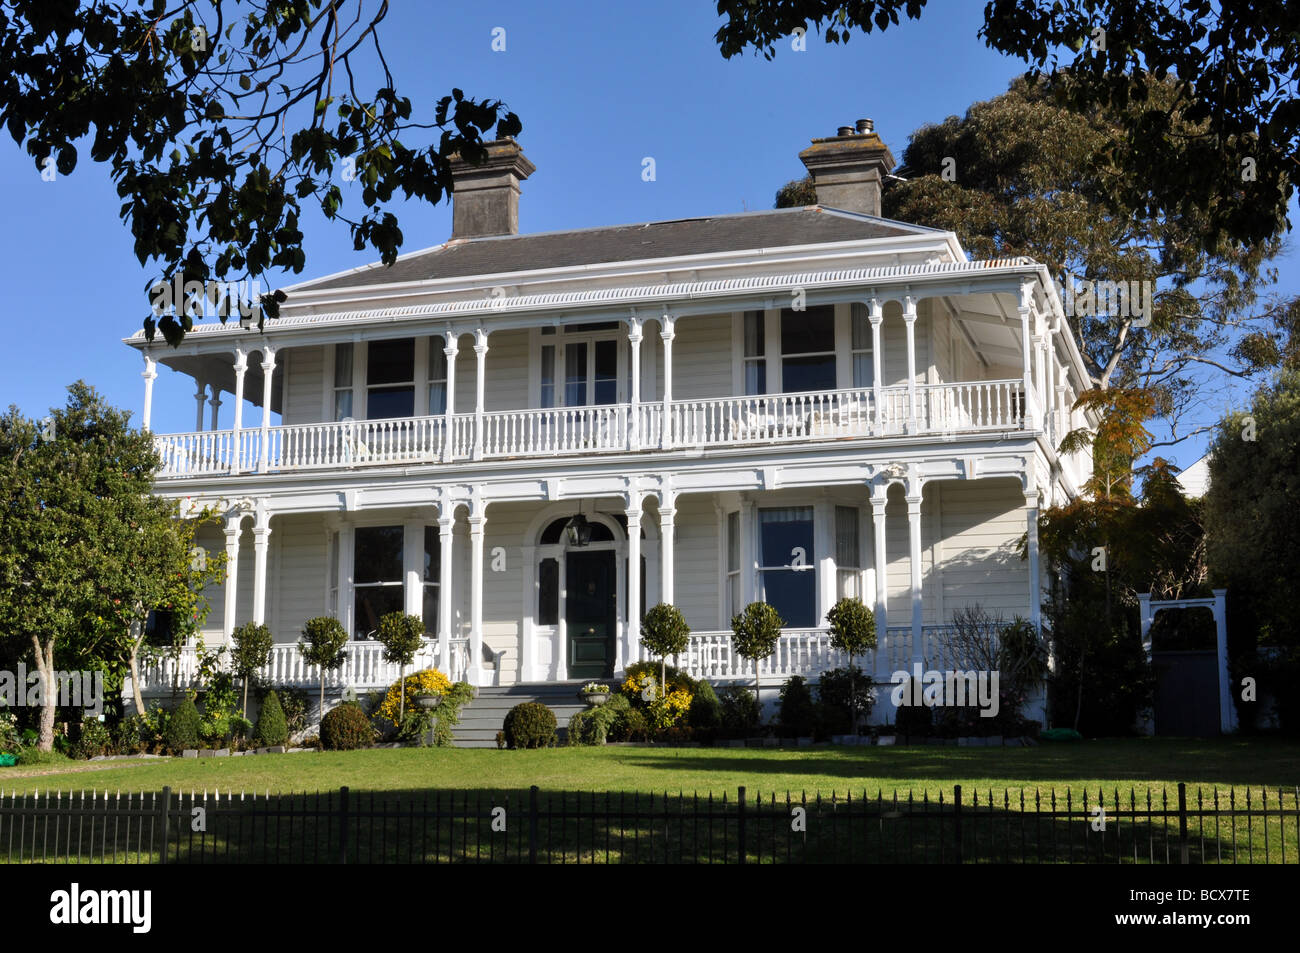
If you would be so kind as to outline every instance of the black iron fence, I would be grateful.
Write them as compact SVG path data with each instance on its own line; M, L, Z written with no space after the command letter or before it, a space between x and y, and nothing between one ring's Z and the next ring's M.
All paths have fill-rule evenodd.
M1058 794L1054 791L963 792L861 796L751 795L741 786L735 796L521 791L354 792L347 788L312 794L256 795L162 791L148 794L0 794L0 854L8 863L727 863L1300 863L1300 789L1190 790L1182 783L1175 790Z

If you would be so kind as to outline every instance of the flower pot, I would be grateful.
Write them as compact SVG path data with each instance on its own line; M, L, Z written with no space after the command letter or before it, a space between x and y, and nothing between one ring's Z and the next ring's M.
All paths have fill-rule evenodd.
M581 696L589 707L596 707L601 705L608 701L610 694L605 692L594 692L592 693L583 693Z
M431 710L436 708L441 704L442 696L435 694L412 695L412 702L422 708Z

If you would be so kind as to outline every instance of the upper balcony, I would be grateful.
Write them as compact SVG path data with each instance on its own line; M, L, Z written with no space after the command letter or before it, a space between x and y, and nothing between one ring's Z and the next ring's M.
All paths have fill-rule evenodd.
M159 477L166 479L203 476L448 463L466 460L519 459L722 447L810 444L869 438L960 435L1024 430L1027 418L1022 379L1007 379L930 385L869 387L809 392L436 415L274 426L263 429L219 430L155 436L163 462Z

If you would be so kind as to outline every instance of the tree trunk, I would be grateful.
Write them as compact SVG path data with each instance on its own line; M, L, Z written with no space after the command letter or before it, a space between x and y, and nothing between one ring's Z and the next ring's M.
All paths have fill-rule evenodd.
M243 696L242 715L245 720L247 720L247 708L248 692L250 676L247 673L243 678Z
M325 668L323 664L321 665L320 688L319 708L318 717L318 730L323 719L324 711L325 687Z
M850 652L848 656L848 662L850 677L850 731L856 735L858 731L856 716L855 680L854 676L853 656Z
M54 644L52 639L44 645L33 635L32 640L36 651L35 656L43 687L38 739L38 751L49 752L53 750L54 730L58 693L58 687L55 681L53 668Z
M132 694L137 716L145 713L139 674L138 661L139 652L143 644L144 634L143 623L137 620L131 623L132 636L129 657L129 669L132 682Z
M399 668L399 718L398 722L399 728L404 718L404 707L405 689L404 678L405 662Z

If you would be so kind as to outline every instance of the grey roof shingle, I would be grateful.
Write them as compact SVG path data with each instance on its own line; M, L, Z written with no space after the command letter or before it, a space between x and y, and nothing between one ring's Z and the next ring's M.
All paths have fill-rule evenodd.
M602 263L610 263L723 252L914 235L934 230L812 206L805 208L748 213L566 231L454 241L406 256L389 267L378 265L297 285L294 290L323 290L445 278L455 278Z

